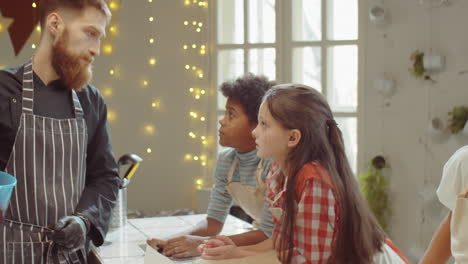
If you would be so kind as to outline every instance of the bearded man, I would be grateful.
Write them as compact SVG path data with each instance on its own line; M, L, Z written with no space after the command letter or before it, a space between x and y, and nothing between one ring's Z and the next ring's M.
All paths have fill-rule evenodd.
M107 231L112 209L115 204L119 182L117 166L112 152L106 105L99 91L89 83L92 76L92 64L100 49L100 44L111 16L110 11L104 0L43 0L38 3L40 9L41 41L32 59L21 66L0 70L0 169L16 177L17 183L3 222L0 226L0 264L15 263L86 263L90 242L99 247L103 242Z

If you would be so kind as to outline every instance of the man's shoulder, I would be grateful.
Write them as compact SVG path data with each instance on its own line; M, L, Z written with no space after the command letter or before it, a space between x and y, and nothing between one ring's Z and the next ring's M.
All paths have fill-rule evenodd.
M6 96L11 96L21 92L22 80L21 76L23 71L23 67L22 66L19 66L15 67L8 68L2 69L0 69L0 89L1 95Z
M97 88L93 85L89 83L88 83L79 91L77 91L77 94L80 99L80 101L88 103L92 106L98 106L104 103L104 100L98 88Z
M23 70L23 66L15 66L17 67L12 67L0 69L0 82L5 81L3 80L9 79L20 80L21 75Z

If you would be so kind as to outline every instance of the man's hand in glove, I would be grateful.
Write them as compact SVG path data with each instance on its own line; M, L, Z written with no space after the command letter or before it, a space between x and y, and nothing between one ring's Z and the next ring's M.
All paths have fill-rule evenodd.
M75 249L83 246L86 240L87 229L86 224L83 219L77 216L64 216L54 225L51 227L54 231L52 235L52 240L56 243L66 248L71 249Z

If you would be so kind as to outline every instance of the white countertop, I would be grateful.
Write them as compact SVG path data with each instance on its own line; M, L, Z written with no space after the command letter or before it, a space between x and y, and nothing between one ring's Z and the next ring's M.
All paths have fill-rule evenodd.
M97 249L105 264L116 264L120 263L131 264L144 264L145 247L147 238L158 238L163 239L174 234L185 230L194 226L203 219L206 218L206 214L193 215L149 218L129 219L125 227L110 230L107 235L103 246ZM226 235L233 235L251 230L252 225L229 214L221 234ZM181 261L174 260L174 263L192 263L194 259Z

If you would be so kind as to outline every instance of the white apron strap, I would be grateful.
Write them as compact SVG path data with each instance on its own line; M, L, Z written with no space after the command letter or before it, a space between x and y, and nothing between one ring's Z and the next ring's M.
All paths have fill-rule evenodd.
M228 174L227 184L231 183L232 181L233 175L237 166L239 162L239 159L236 157L235 157Z

